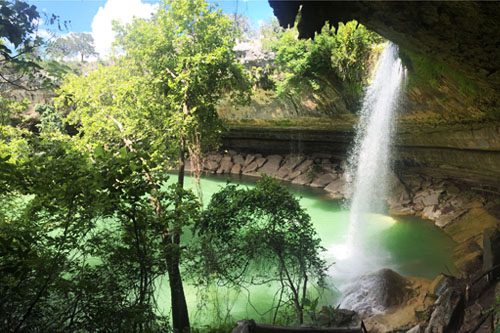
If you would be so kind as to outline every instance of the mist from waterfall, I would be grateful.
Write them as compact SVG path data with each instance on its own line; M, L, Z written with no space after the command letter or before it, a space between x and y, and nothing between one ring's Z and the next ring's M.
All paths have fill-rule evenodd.
M349 173L351 177L352 192L350 206L350 221L347 239L347 247L356 250L362 250L362 238L366 214L377 213L384 213L386 201L391 160L391 149L395 114L400 98L400 94L405 75L405 71L398 56L398 47L390 42L380 56L372 83L368 87L364 98L359 121L356 130L355 144L349 158Z

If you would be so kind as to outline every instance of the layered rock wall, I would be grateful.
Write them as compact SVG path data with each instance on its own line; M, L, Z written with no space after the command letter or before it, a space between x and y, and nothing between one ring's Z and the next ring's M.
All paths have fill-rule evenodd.
M490 122L485 124L444 126L438 127L429 126L413 128L408 125L401 125L396 136L396 151L394 155L398 173L407 174L418 174L440 179L452 179L456 181L467 183L479 191L488 191L494 194L500 194L500 122ZM258 152L264 154L317 154L326 153L338 160L345 160L354 136L354 129L347 127L330 130L281 128L232 128L223 138L223 148L246 152Z

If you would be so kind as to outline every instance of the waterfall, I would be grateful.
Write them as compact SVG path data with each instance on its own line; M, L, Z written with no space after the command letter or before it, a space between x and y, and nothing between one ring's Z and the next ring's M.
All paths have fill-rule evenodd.
M397 107L404 78L404 69L398 55L398 47L390 42L384 50L379 59L373 81L368 87L363 102L359 122L357 127L354 147L349 158L349 172L351 179L352 192L350 208L349 228L347 236L347 247L357 251L362 250L361 242L364 224L365 214L370 213L380 213L384 212L386 197L387 199L388 178L390 170L391 154L391 144L393 131L394 115Z

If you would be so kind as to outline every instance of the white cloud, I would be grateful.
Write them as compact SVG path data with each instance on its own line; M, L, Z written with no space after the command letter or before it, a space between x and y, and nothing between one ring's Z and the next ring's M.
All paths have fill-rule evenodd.
M50 39L54 38L55 34L51 31L46 29L40 28L39 28L36 33L36 35L46 40L50 40Z
M96 51L102 56L105 57L110 53L115 36L112 30L112 22L116 20L122 23L130 23L134 17L143 18L149 18L157 9L159 5L143 3L142 0L107 0L104 6L100 7L93 19L91 27L92 27L92 34Z

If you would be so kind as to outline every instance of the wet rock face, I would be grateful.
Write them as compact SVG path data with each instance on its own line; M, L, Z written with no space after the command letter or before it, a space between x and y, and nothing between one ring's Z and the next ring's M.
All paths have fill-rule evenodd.
M355 19L390 40L405 48L424 53L457 68L461 69L476 80L485 82L490 86L497 89L500 84L499 62L500 57L498 48L500 25L500 4L496 2L482 2L478 1L462 2L451 2L441 1L420 3L419 2L369 1L310 1L306 0L292 1L268 0L282 26L293 25L300 6L302 7L299 25L300 37L305 38L313 37L315 32L319 31L326 21L336 25L340 22L344 22Z
M405 303L413 296L411 287L411 283L402 276L395 272L389 269L382 269L374 273L365 275L355 281L352 286L343 291L343 298L340 306L354 310L365 316L383 312L390 308L399 306Z

